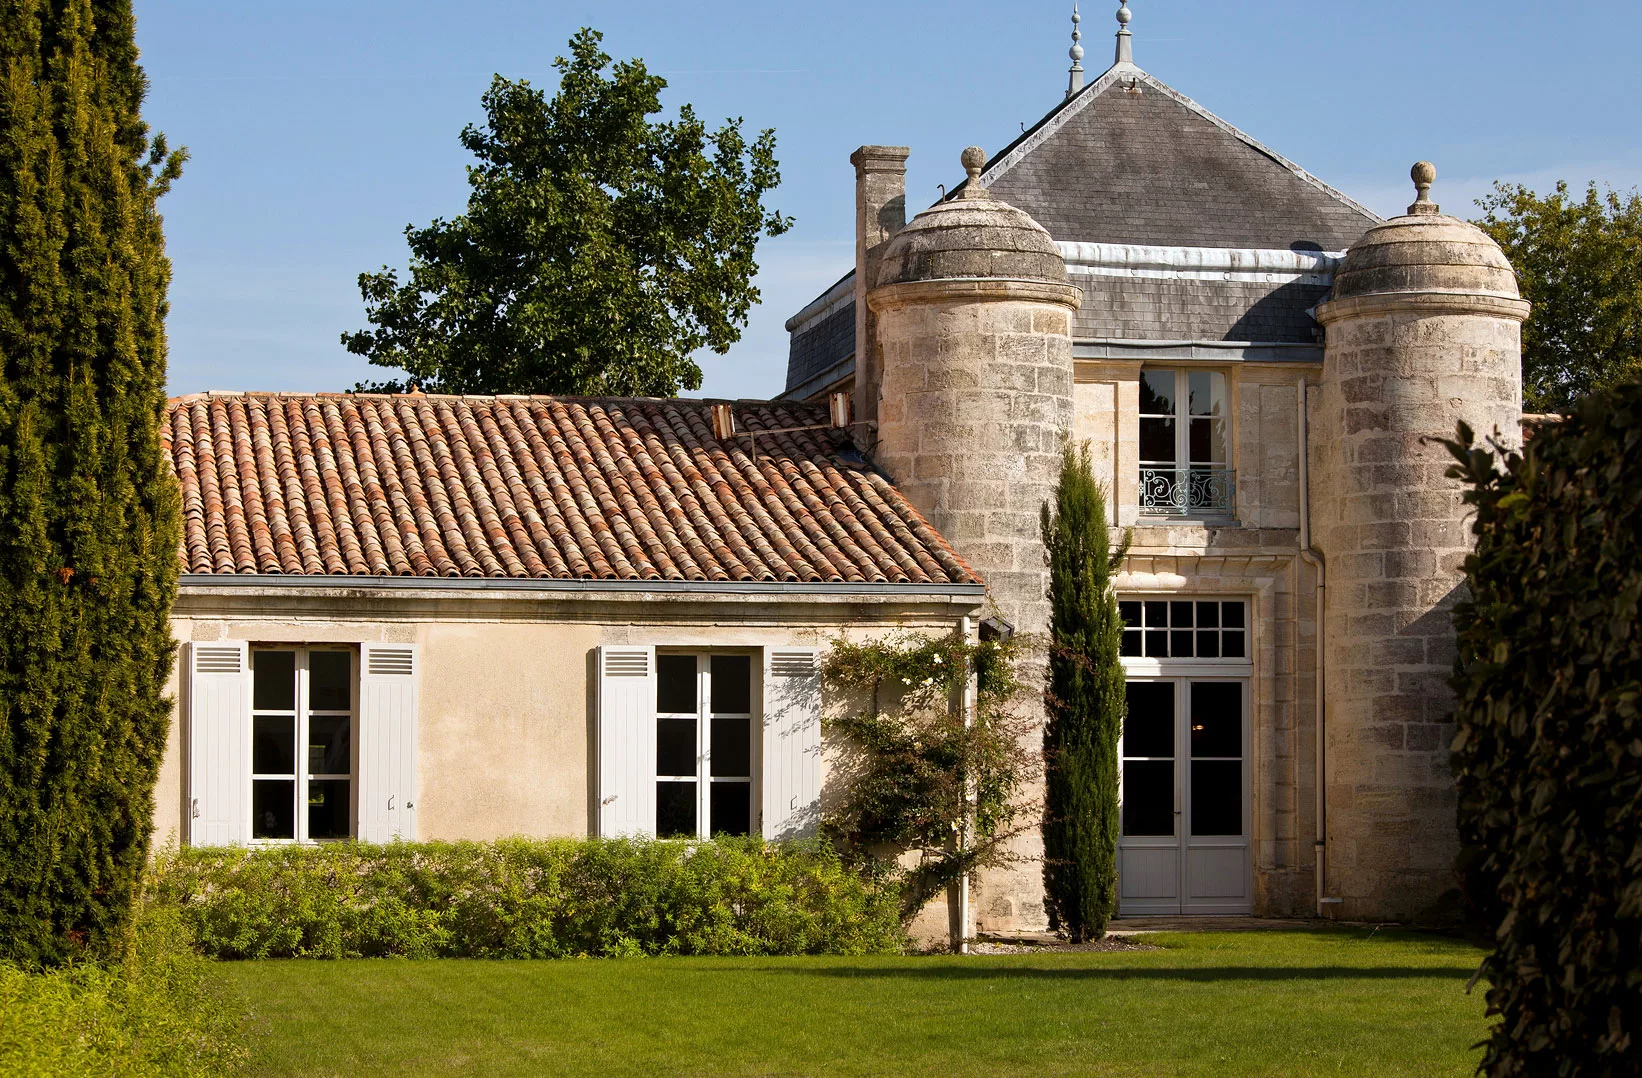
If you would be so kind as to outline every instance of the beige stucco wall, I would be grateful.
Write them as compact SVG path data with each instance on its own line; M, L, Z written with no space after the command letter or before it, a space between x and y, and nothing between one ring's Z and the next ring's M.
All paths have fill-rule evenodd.
M591 831L595 723L592 650L607 643L728 649L824 644L840 634L864 639L900 630L945 634L979 608L977 600L916 599L904 602L822 602L748 596L716 601L634 593L611 601L474 594L382 598L322 587L302 596L285 587L260 596L249 589L185 589L172 628L179 642L225 640L270 644L413 642L420 646L417 837L426 840L491 839L512 835L544 836L585 835ZM180 680L174 670L169 691L179 700L156 793L155 834L158 842L182 840L188 791L183 747L187 718Z

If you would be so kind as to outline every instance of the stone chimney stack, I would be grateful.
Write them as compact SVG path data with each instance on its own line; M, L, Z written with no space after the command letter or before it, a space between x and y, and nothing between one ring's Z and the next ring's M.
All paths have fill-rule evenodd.
M1313 531L1328 573L1323 623L1326 678L1326 884L1343 919L1410 920L1440 916L1456 884L1455 789L1448 765L1453 697L1448 684L1456 652L1450 611L1462 594L1462 562L1474 545L1459 483L1446 477L1449 454L1432 439L1452 437L1459 421L1508 443L1520 440L1520 327L1528 312L1510 265L1497 245L1475 225L1441 213L1428 196L1436 169L1422 161L1411 172L1419 195L1407 214L1375 227L1350 249L1317 316L1326 329L1325 360L1311 426Z
M867 447L875 441L882 362L877 343L876 323L865 297L875 287L878 267L885 246L906 224L905 163L911 151L905 146L861 146L849 157L856 170L855 204L856 250L854 287L855 305L855 371L854 410L856 419L867 426L857 429L856 440Z

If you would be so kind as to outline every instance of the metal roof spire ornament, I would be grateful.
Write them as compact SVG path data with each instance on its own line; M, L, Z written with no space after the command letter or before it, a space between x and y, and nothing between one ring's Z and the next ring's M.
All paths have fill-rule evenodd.
M1081 63L1085 51L1080 43L1082 35L1079 26L1081 19L1076 1L1072 15L1072 45L1069 52L1072 63L1069 73L1069 84L1066 96L1069 98L1082 89L1084 82L1084 70Z
M1128 25L1132 18L1132 14L1125 0L1115 14L1120 28L1116 36L1115 64L1126 64L1133 65L1132 36L1128 29Z

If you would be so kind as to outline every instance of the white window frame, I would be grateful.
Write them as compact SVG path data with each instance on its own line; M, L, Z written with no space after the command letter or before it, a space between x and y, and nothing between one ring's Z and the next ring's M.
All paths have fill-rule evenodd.
M309 845L342 840L334 836L313 839L309 834L307 795L309 781L348 780L348 839L358 835L359 756L360 750L359 709L359 649L343 645L255 644L250 650L251 688L251 741L247 754L247 788L252 817L248 832L252 846ZM349 721L349 774L310 773L307 750L313 716L327 717L346 716ZM259 780L294 781L293 833L291 838L256 838L254 783ZM259 773L255 769L255 722L260 716L294 717L294 774ZM310 708L310 658L316 652L344 653L349 656L349 710ZM255 708L256 659L260 654L291 653L295 656L294 710Z
M657 772L655 756L651 756L649 781L656 784L666 781L692 781L696 787L696 841L713 838L711 815L711 788L714 783L736 783L746 786L748 801L748 835L761 834L760 809L761 725L758 711L760 654L756 649L663 647L656 650L656 682L657 704L653 716L659 734L660 723L665 720L694 720L696 724L695 775L664 775ZM743 776L712 776L712 722L714 718L747 720L749 775ZM718 713L711 710L711 667L713 657L745 657L748 664L748 712ZM690 656L696 659L696 710L694 714L661 711L659 705L663 659ZM659 835L660 795L657 791L655 814L651 821L652 833ZM688 836L670 836L686 840Z
M1170 366L1161 364L1142 366L1140 374L1142 400L1145 395L1145 379L1148 374L1172 374L1174 381L1174 409L1173 413L1137 412L1138 430L1143 431L1147 420L1166 419L1174 423L1174 461L1138 459L1134 469L1140 486L1140 511L1143 516L1168 519L1230 516L1235 514L1233 379L1226 370L1202 366ZM1223 414L1193 415L1190 409L1190 379L1193 374L1217 375L1222 381ZM1193 420L1219 420L1223 425L1222 460L1193 460L1191 454L1191 433ZM1161 498L1161 504L1149 503L1148 473L1172 472L1165 487L1155 495ZM1142 433L1137 442L1137 452L1146 444Z

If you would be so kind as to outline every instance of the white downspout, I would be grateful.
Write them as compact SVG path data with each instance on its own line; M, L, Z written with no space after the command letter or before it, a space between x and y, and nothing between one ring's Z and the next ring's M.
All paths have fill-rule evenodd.
M1309 520L1308 382L1303 376L1298 385L1297 423L1298 443L1300 558L1316 570L1317 582L1314 620L1315 664L1314 740L1315 839L1314 844L1316 907L1317 916L1322 918L1325 905L1341 901L1326 897L1327 836L1326 821L1326 767L1325 670L1326 656L1324 620L1326 609L1326 570L1323 560L1311 544Z

